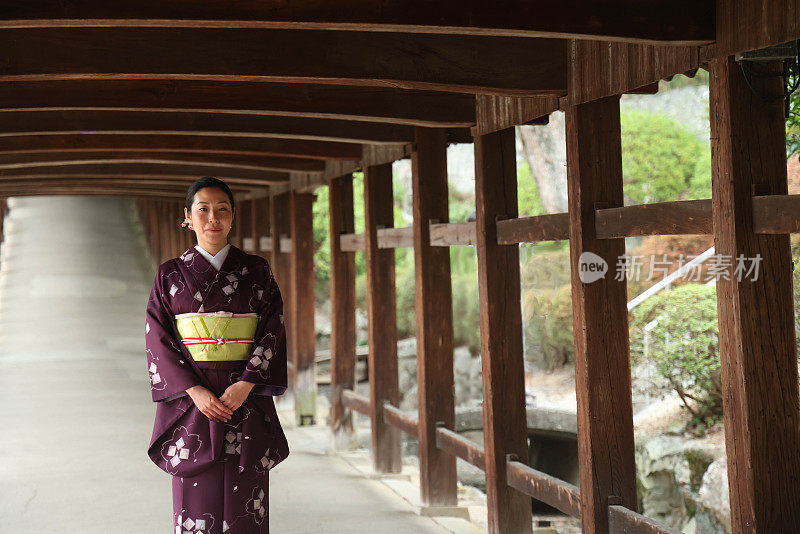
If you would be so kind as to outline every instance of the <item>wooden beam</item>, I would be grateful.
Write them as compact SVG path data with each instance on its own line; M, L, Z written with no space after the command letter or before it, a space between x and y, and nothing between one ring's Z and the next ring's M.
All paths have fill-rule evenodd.
M793 303L792 264L789 236L785 234L756 235L753 228L753 195L785 195L788 189L785 156L785 123L782 97L767 102L751 90L733 56L710 62L710 98L712 153L712 196L714 240L717 252L732 264L716 281L719 327L721 370L732 533L791 532L800 524L800 508L797 497L797 482L800 478L800 402ZM750 82L759 95L783 95L782 76L754 76ZM767 62L751 68L760 72L781 72L780 62ZM734 271L741 258L746 268L752 268L758 254L758 274Z
M416 438L419 430L417 418L411 417L395 406L385 401L384 406L384 417L386 422L398 428L404 432Z
M580 518L581 506L579 489L573 485L529 467L526 463L518 461L509 461L506 465L507 471L506 475L509 485L519 491L551 506L572 517Z
M23 135L53 135L60 136L80 134L86 135L99 134L127 136L162 137L169 135L184 136L203 136L247 139L249 143L259 139L289 139L386 145L413 142L413 126L337 119L207 112L151 111L74 109L70 110L8 111L0 113L0 137ZM468 128L448 128L448 143L470 143L472 139ZM280 144L278 150L288 156L298 149L291 145L287 148ZM309 158L317 152L300 145Z
M699 200L677 201L602 209L598 209L596 215L596 227L597 237L603 239L645 235L712 234L712 225L711 202L709 198Z
M633 534L674 534L675 530L659 524L651 519L619 505L611 505L609 508L609 524L612 532L621 532Z
M606 207L622 207L623 200L619 96L567 108L566 127L572 297L575 353L575 372L578 420L578 442L582 528L586 534L607 534L609 530L607 505L609 497L618 497L621 505L633 510L637 509L627 308L626 282L615 277L616 262L626 253L624 239L598 239L595 221L596 204L601 203ZM609 268L604 277L594 280L584 268L602 261Z
M464 4L455 0L430 3L423 0L389 4L375 0L349 0L333 4L311 1L285 3L276 0L230 4L214 0L173 2L167 5L157 2L118 1L111 5L95 0L85 0L66 4L52 0L33 3L20 2L3 10L1 27L12 28L93 27L97 26L142 27L156 26L195 27L320 29L499 36L550 37L697 44L714 41L714 2L683 0L672 2L663 0L644 3L628 0L593 2L546 0L534 4L520 0L505 0L501 2Z
M70 182L91 184L95 183L123 181L130 181L154 184L180 184L185 188L200 176L196 174L188 174L184 175L176 174L148 173L137 174L132 172L128 174L123 168L116 173L55 173L42 174L32 173L8 175L0 178L0 183L16 183L27 186L29 184L33 185L37 182L64 183ZM225 177L224 181L234 190L245 190L255 186L263 187L263 180L256 181L244 179Z
M295 406L296 424L301 425L316 425L316 407L315 340L314 317L315 307L314 288L315 284L314 269L313 203L315 194L290 192L289 198L292 244L291 256L292 316L293 326L291 332L295 348L293 358L296 379L295 386Z
M438 448L477 467L482 470L485 470L485 455L482 446L478 443L471 440L452 430L439 426L436 430L436 443Z
M332 118L436 127L470 127L475 121L475 95L370 87L353 87L281 83L235 82L215 82L191 80L101 80L23 81L0 83L0 111L90 109L145 111L183 111Z
M0 60L4 65L0 81L76 79L190 79L199 80L279 82L348 85L504 95L566 94L566 41L559 39L533 39L525 38L286 29L164 28L102 28L13 28L0 31Z
M101 160L94 162L60 162L55 165L44 164L33 166L10 168L0 168L0 179L25 175L46 176L56 176L66 174L105 174L118 175L143 174L192 175L198 178L207 175L215 176L224 180L230 178L246 179L254 185L260 184L265 185L275 182L279 183L288 180L288 173L266 170L255 170L208 163L198 164L185 164L177 162L150 160L127 161L123 160Z
M766 195L753 197L753 229L755 233L800 233L800 195Z
M170 151L159 152L139 151L94 150L77 151L53 152L0 153L0 169L34 169L42 167L57 167L90 164L115 163L165 163L181 165L206 165L223 166L227 168L272 172L324 172L326 162L316 159L287 158L281 157Z
M345 407L355 410L369 417L370 409L370 400L366 397L355 393L354 391L345 389L342 393L342 400Z
M144 189L124 187L83 186L78 185L72 186L58 186L44 187L36 189L29 189L12 186L0 186L0 195L9 197L14 196L66 195L88 195L121 196L133 196L167 198L175 198L179 199L185 197L185 191L164 190L152 187Z
M366 265L366 293L368 324L369 355L368 366L371 405L370 409L373 469L377 472L398 473L402 470L400 430L386 423L383 408L385 401L397 407L400 400L398 371L395 272L395 254L393 249L378 249L378 229L394 227L394 220L392 177L392 163L366 167L364 174L365 242L364 254Z
M518 212L515 137L515 129L511 128L475 138L476 222L481 353L483 389L483 419L488 520L489 532L495 534L510 532L531 532L530 499L509 486L506 475L507 457L524 462L528 457L520 295L521 294L518 247L497 245L497 220L517 217Z
M353 390L355 386L356 348L356 277L355 254L342 249L339 235L354 232L353 176L350 174L331 181L329 187L329 220L331 304L331 350L330 419L334 447L338 450L353 450L357 445L357 437L354 429L352 412L344 407L341 394L345 390Z
M569 240L569 220L567 212L528 217L522 217L497 221L497 243L503 245L526 242L537 242L555 240Z
M419 456L421 500L425 507L451 507L457 505L456 464L455 458L436 447L436 428L439 423L453 430L455 425L454 394L452 294L449 249L430 246L429 222L446 222L448 218L448 196L446 162L446 144L442 131L426 128L416 128L415 150L412 154L412 185L415 274L415 310L416 316L419 443Z
M242 156L277 157L328 160L361 160L363 150L361 144L351 143L327 142L295 139L237 137L228 135L162 134L147 131L140 133L73 133L19 134L15 135L4 129L0 135L0 154L21 154L35 152L108 151L206 153ZM64 124L51 124L50 128L61 128ZM0 112L0 124L6 115ZM27 113L27 117L35 116L39 113ZM162 120L168 120L171 116L165 115Z

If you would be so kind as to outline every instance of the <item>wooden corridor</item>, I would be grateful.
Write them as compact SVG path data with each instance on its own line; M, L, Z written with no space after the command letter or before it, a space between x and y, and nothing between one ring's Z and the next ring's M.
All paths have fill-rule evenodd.
M579 275L585 252L615 266L630 235L713 234L717 253L733 258L760 256L764 275L757 280L719 279L717 286L726 447L733 533L792 533L800 526L800 411L789 233L800 232L800 197L787 194L783 68L791 55L770 55L760 62L738 55L800 39L800 4L793 0L521 1L489 3L353 0L335 5L311 1L226 3L210 0L172 4L85 0L67 3L45 1L0 8L0 198L36 194L122 195L135 197L153 255L159 262L177 255L192 243L179 227L182 199L188 184L202 174L222 177L238 195L233 244L268 257L284 296L291 367L290 386L298 425L315 424L313 208L315 188L328 187L330 203L332 334L331 435L339 448L352 446L353 410L371 417L374 470L385 473L400 471L400 432L418 438L422 501L430 514L448 514L456 507L456 457L485 470L491 533L531 533L530 499L541 500L582 521L584 533L667 531L637 512L626 289L625 281L605 278L586 284ZM570 240L580 476L578 488L527 466L518 243ZM623 206L619 95L657 92L659 80L709 70L713 174L712 199L634 206ZM454 430L452 296L448 246L477 246L485 440L481 445L462 438ZM543 123L557 109L566 112L569 212L527 218L518 214L514 126ZM413 247L415 257L419 411L414 419L398 411L394 254L397 247ZM474 143L477 221L452 224L448 218L446 149L449 143ZM355 262L357 252L367 258L370 397L353 392L355 360ZM393 228L391 164L406 157L412 160L413 226ZM365 202L365 232L355 234L354 202ZM353 172L363 171L365 199L353 198Z

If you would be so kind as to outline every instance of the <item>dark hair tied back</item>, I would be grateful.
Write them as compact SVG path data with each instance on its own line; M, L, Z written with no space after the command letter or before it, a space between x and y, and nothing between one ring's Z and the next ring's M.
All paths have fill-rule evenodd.
M186 197L186 208L191 214L192 207L197 191L207 187L216 187L224 191L229 198L232 210L235 210L234 198L231 190L223 181L217 178L209 176L205 176L197 180L190 185Z

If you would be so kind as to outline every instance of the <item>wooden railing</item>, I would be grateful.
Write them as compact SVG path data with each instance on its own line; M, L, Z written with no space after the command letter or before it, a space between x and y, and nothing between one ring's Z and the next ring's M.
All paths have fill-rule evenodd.
M599 239L612 239L648 235L710 235L712 231L712 208L710 199L703 199L606 208L598 207L595 212L597 235ZM529 217L522 217L497 221L497 244L513 244L569 239L569 220L567 212ZM752 197L753 207L753 227L756 234L800 233L800 195L768 195ZM429 225L431 245L438 246L476 245L475 224L471 222L461 223L433 223ZM378 230L378 248L392 248L413 247L412 227L399 228L384 228ZM363 234L344 234L340 237L342 251L364 250Z
M578 487L528 466L512 457L508 457L506 463L507 482L509 486L572 517L580 519L580 492ZM437 424L436 433L436 447L485 471L485 454L482 446L450 429ZM609 503L609 519L612 532L636 534L672 534L673 531L644 516L621 506ZM384 418L385 422L416 438L419 430L417 418L410 416L388 402L384 402ZM345 388L342 392L342 404L366 416L370 415L370 399Z

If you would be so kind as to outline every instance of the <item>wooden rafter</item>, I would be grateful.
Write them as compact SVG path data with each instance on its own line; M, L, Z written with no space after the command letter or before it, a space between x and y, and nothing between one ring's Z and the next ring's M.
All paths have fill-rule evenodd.
M177 79L306 83L382 87L501 95L566 94L567 49L565 40L449 35L405 34L369 32L256 29L126 28L17 28L0 31L0 59L3 65L0 81L75 79Z
M125 0L108 3L95 0L65 2L41 0L29 2L15 2L3 7L1 27L63 27L112 26L143 27L147 26L322 29L476 35L557 37L694 44L711 42L715 37L714 2L707 0L655 0L644 2L633 0L608 0L597 2L550 0L531 2L523 0L506 0L491 2L427 1L383 2L376 0L346 0L342 2L309 1L289 2L275 0L265 1L225 2L218 0L191 1L185 0L168 2Z
M408 143L413 141L413 126L338 119L203 112L112 110L77 109L71 110L8 111L0 113L0 137L19 135L111 134L128 135L174 135L219 136L260 139L283 138L370 144L385 144ZM450 128L448 132L448 142L471 142L471 134L467 128Z
M369 87L350 87L325 85L243 82L217 82L190 80L97 80L30 81L0 83L0 112L20 110L65 110L72 109L150 111L189 111L343 119L436 127L469 127L475 122L475 95Z

